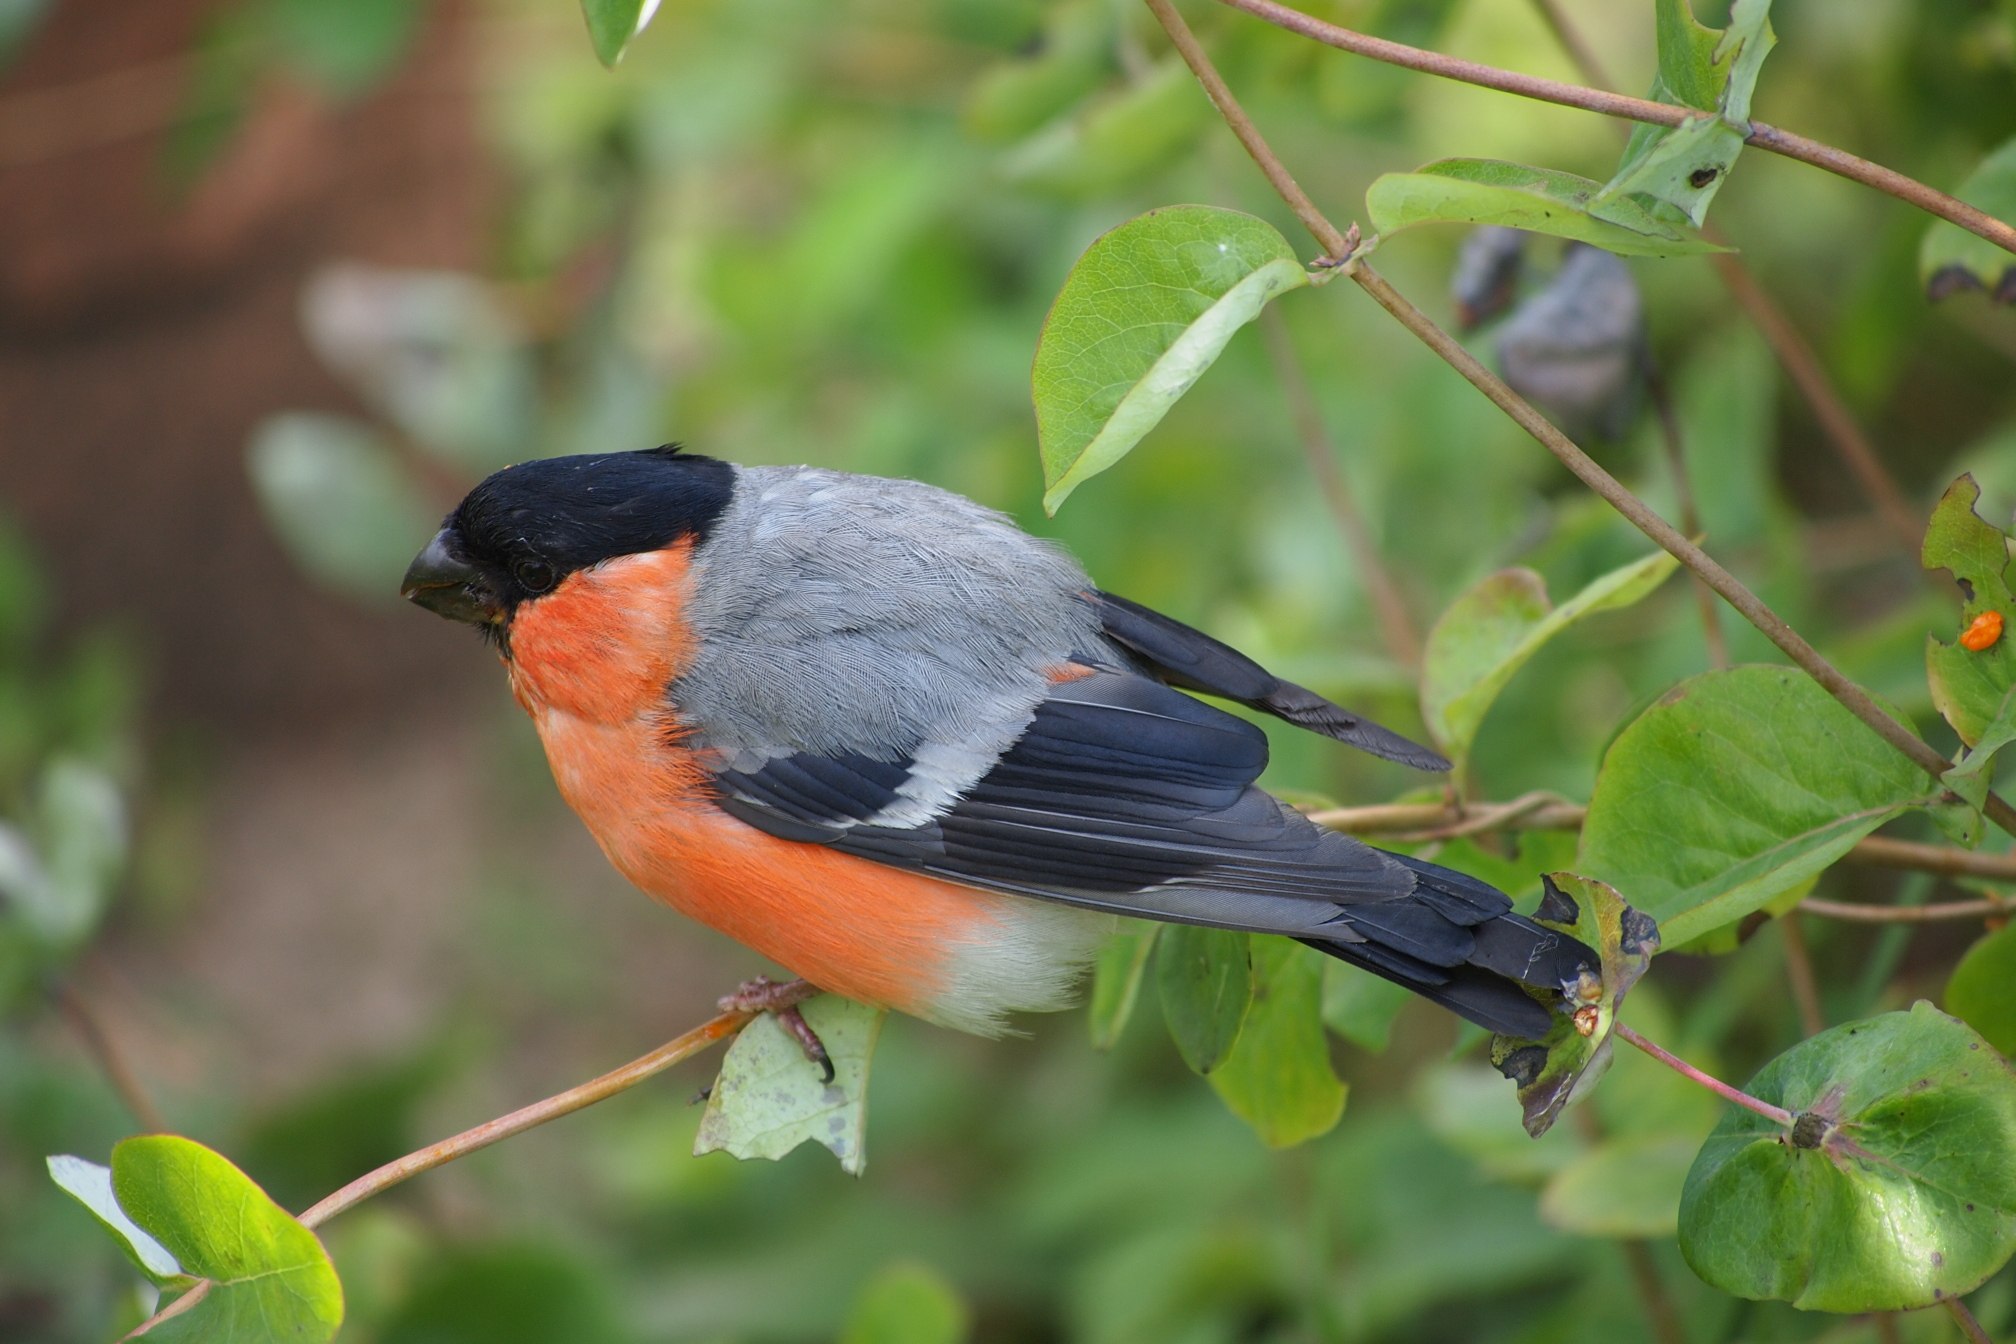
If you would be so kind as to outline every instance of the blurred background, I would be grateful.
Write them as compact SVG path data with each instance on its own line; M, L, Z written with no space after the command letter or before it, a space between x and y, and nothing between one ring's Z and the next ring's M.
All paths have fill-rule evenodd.
M140 1318L131 1272L41 1172L44 1153L103 1158L118 1136L160 1125L210 1142L297 1210L377 1162L613 1066L697 1022L760 962L625 888L554 795L535 741L483 647L395 598L403 565L469 483L522 457L680 442L714 456L918 477L971 495L1072 546L1101 584L1196 623L1336 698L1417 731L1412 672L1390 650L1302 447L1265 343L1250 331L1131 458L1043 519L1027 370L1048 302L1091 239L1147 207L1191 200L1244 208L1294 230L1138 7L1105 0L671 0L613 74L597 64L572 0L0 0L0 893L0 1340L96 1341ZM329 1226L357 1341L789 1341L834 1339L877 1287L904 1284L987 1341L1619 1340L1649 1329L1627 1265L1655 1268L1695 1340L1876 1339L1878 1327L1723 1299L1694 1282L1668 1236L1620 1244L1547 1214L1532 1189L1576 1155L1574 1133L1528 1145L1506 1090L1426 1004L1406 1009L1385 1052L1338 1043L1352 1098L1338 1131L1297 1151L1269 1154L1174 1057L1149 997L1112 1055L1092 1051L1079 1013L994 1043L892 1022L876 1062L867 1178L849 1180L818 1150L766 1165L688 1156L704 1064L411 1184ZM1859 678L1925 720L1922 635L1952 612L1873 513L1704 261L1633 263L1714 550ZM1917 511L1972 468L1998 521L2016 504L2016 322L1975 293L1928 306L1914 267L1924 217L1836 178L1753 152L1719 198L1716 217L1817 350ZM1280 305L1342 469L1417 629L1477 577L1515 562L1541 570L1558 597L1649 547L1348 285ZM2015 125L2016 8L1969 0L1786 1L1757 113L1952 189ZM1350 218L1372 176L1453 154L1514 158L1607 178L1620 142L1601 119L1371 65L1198 3L1186 8L1275 147L1333 217ZM1587 792L1605 742L1644 699L1706 664L1682 583L1561 639L1516 680L1478 743L1475 796ZM1697 996L1682 959L1637 991L1633 1015L1737 1076L1797 1038L1771 939L1759 937ZM1518 0L1336 0L1309 7L1361 28L1538 75L1578 77L1537 8ZM1310 738L1278 737L1270 782L1301 797L1380 802L1418 781ZM1843 1014L1908 1000L1916 948L1835 929L1814 935ZM1621 89L1650 83L1650 5L1560 4ZM1611 1123L1701 1136L1716 1112L1628 1061L1602 1093ZM1382 249L1381 269L1445 322L1456 234L1419 231ZM1648 416L1635 416L1600 453L1671 516L1675 504ZM1477 854L1530 875L1559 854ZM1725 620L1739 661L1770 650Z

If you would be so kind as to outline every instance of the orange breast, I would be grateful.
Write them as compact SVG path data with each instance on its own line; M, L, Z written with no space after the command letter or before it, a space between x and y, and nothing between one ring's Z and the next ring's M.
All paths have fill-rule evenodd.
M709 802L703 765L688 746L664 688L690 661L691 635L679 618L689 585L689 549L683 547L619 559L571 576L555 591L521 607L512 624L510 669L514 691L535 722L561 793L589 828L613 864L639 888L833 992L930 1018L965 949L987 944L1011 920L1014 899L880 866L812 844L777 839L729 817Z

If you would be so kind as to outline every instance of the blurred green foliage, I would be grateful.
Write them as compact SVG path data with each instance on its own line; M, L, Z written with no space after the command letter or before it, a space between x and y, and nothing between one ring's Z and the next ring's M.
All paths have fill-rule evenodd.
M482 0L464 28L486 70L479 115L508 183L484 276L331 268L305 296L309 337L370 418L283 416L253 436L252 481L308 574L363 601L388 602L446 476L459 484L518 456L681 442L741 462L807 462L930 480L1000 507L1071 546L1102 584L1209 629L1297 681L1402 726L1416 718L1414 675L1382 647L1364 585L1300 459L1291 418L1261 344L1246 333L1138 449L1043 523L1028 369L1050 301L1092 239L1150 207L1194 200L1253 213L1298 237L1141 10L1109 1L702 0L663 8L612 74L597 64L566 0ZM644 1089L460 1167L476 1218L410 1189L345 1214L325 1230L347 1297L346 1341L898 1340L886 1318L925 1341L1606 1340L1649 1334L1640 1287L1648 1263L1692 1340L1876 1340L1878 1327L1724 1297L1690 1275L1673 1240L1685 1162L1721 1114L1713 1100L1634 1054L1547 1140L1527 1140L1505 1081L1449 1047L1446 1017L1270 949L1252 963L1298 1002L1253 1038L1257 1049L1303 1029L1318 998L1346 1044L1278 1117L1290 1140L1343 1118L1324 1139L1276 1155L1184 1070L1157 1023L1159 993L1101 1015L1113 1053L1094 1054L1077 1019L1030 1023L1034 1040L979 1044L892 1019L876 1058L870 1176L856 1183L809 1149L772 1164L688 1155L700 1116L678 1084ZM1957 631L1954 603L1890 550L1702 259L1637 262L1654 358L1670 377L1710 547L1845 668L1950 748L1925 685L1924 639ZM1524 435L1355 295L1339 287L1280 308L1372 534L1422 630L1485 577L1516 563L1570 594L1644 557L1644 540L1579 491ZM1926 506L1961 469L1977 472L1989 520L2016 506L2016 409L2008 401L2009 320L1968 293L1930 310L1911 267L1924 219L1836 179L1752 155L1717 198L1718 221L1820 349L1901 480ZM0 533L0 836L91 899L51 926L11 889L0 913L0 981L15 1021L33 1027L45 981L98 919L119 854L99 801L141 784L131 753L131 655L88 643L48 668L31 561ZM1341 220L1375 177L1453 154L1517 158L1603 181L1619 147L1597 119L1359 62L1206 5L1187 6L1218 62L1305 186ZM1926 5L1784 6L1758 113L1934 181L1957 182L2003 137L2015 34L2009 11L1944 0ZM139 1317L127 1270L39 1170L41 1153L103 1155L129 1126L83 1058L28 1030L0 1037L0 1333L92 1341ZM1588 800L1606 748L1652 699L1705 665L1685 583L1565 629L1508 679L1470 741L1465 788L1480 799L1545 789ZM453 1077L501 1069L511 1047L444 1020L417 1029L418 1047L263 1112L228 1094L201 1099L228 1151L288 1209L439 1133ZM195 173L240 120L251 74L274 71L355 98L402 59L426 5L263 0L223 9L200 42L171 166ZM1624 1016L1692 1060L1740 1078L1803 1035L1784 989L1782 934L1767 928L1712 964L1665 957ZM1573 77L1535 9L1499 1L1329 0L1338 21L1510 68ZM1831 1017L1860 1017L1938 991L1965 943L1805 922ZM1417 783L1402 771L1272 725L1274 786L1328 799L1387 800ZM1567 864L1560 835L1451 843L1439 858L1535 898L1535 873ZM1653 77L1652 14L1593 2L1564 6L1630 88ZM506 983L553 1013L597 1014L597 967L521 964L555 951L520 933ZM1419 230L1380 250L1379 266L1424 306L1446 289L1455 235ZM1670 516L1678 513L1647 417L1604 460ZM2006 1270L1972 1300L1991 1330L2016 1325L2016 1279ZM544 768L523 751L494 786L505 818ZM1993 943L1953 991L2007 1010L1978 968L2008 961ZM1945 1317L1921 1312L1898 1324L1909 1341L1953 1338ZM1726 620L1738 661L1774 661L1761 635ZM0 55L37 6L0 4Z

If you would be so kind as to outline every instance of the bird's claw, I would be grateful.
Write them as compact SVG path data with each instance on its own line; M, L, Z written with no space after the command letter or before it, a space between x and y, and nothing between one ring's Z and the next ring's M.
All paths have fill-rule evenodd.
M804 979L781 983L758 975L718 1001L718 1007L725 1012L769 1013L800 1047L809 1061L820 1067L824 1085L833 1083L836 1076L835 1067L823 1043L799 1011L799 1005L822 991Z

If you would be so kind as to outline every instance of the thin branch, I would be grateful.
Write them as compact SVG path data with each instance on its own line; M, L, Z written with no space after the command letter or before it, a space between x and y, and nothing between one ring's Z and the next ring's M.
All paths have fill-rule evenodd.
M1615 1022L1612 1029L1615 1034L1677 1072L1734 1104L1788 1128L1794 1123L1794 1117L1791 1112L1756 1098L1704 1072L1646 1038L1623 1022Z
M582 1084L394 1160L340 1188L302 1213L297 1221L312 1229L356 1204L414 1176L622 1092L734 1034L758 1014L751 1010L725 1011L696 1028L629 1063Z
M1703 537L1704 529L1687 469L1682 428L1667 382L1657 362L1648 358L1646 373L1647 391L1653 406L1674 487L1683 529L1692 537ZM1731 663L1713 590L1697 575L1691 583L1701 621L1708 663L1712 669L1726 669Z
M1859 861L1874 866L1926 872L1955 877L1976 877L2006 882L2016 882L2016 854L1983 853L1871 835L1859 843L1852 852Z
M1296 428L1298 440L1369 596L1389 655L1406 668L1419 667L1423 645L1407 602L1379 554L1364 517L1337 461L1337 449L1325 426L1291 336L1277 309L1270 306L1261 312L1260 326Z
M1971 1344L1994 1344L1992 1339L1959 1297L1947 1297L1942 1299L1943 1305Z
M1921 905L1870 905L1840 902L1809 897L1800 902L1798 909L1816 915L1855 922L1905 924L2016 915L2016 902L1992 899Z
M1793 909L1775 920L1783 940L1787 977L1804 1035L1813 1036L1824 1030L1826 1025L1814 971L1799 912Z
M1671 127L1704 115L1699 109L1655 102L1513 72L1355 32L1269 0L1219 0L1223 4L1320 43L1391 64L1524 97L1646 123ZM1745 142L1768 151L1817 166L1897 198L1970 231L2016 254L2016 228L1970 205L1886 167L1780 128L1752 121Z
M155 1133L167 1129L160 1113L116 1041L85 997L69 979L59 979L52 988L53 997L110 1084L139 1125L142 1132Z

